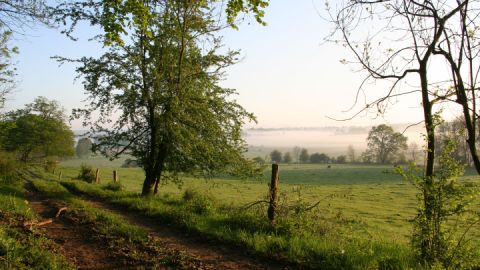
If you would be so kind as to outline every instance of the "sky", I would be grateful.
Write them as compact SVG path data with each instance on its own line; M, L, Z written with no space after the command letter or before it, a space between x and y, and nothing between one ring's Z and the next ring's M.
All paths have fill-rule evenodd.
M336 44L322 42L333 26L322 18L325 14L323 1L315 0L274 0L266 10L265 20L268 26L259 25L247 17L238 30L227 29L223 33L225 47L241 50L241 61L227 70L227 76L221 84L226 87L237 89L238 93L235 99L249 111L255 113L259 124L250 123L247 127L293 127L371 125L382 123L412 123L423 120L419 96L413 96L393 101L394 105L384 116L375 118L375 114L362 114L350 121L344 122L331 120L327 117L348 118L355 111L343 112L353 104L357 88L364 76L351 66L343 64L339 60L353 58L348 50ZM16 58L18 73L18 88L7 104L7 109L21 108L24 104L32 102L37 95L60 101L68 114L74 108L81 107L84 96L81 80L75 81L75 65L68 64L61 66L50 57L58 55L69 58L100 55L99 44L86 40L97 30L83 24L78 30L79 41L72 41L60 34L58 30L39 26L29 30L22 36L17 36L13 43L19 47L20 53ZM373 97L381 93L381 85L370 85L367 94ZM72 129L81 129L80 122L72 122Z

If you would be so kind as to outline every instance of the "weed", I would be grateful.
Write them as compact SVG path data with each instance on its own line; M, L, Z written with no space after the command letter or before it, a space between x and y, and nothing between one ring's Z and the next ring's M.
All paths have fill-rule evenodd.
M80 172L77 178L80 180L90 183L91 183L95 182L96 178L95 173L90 165L82 164L80 168Z

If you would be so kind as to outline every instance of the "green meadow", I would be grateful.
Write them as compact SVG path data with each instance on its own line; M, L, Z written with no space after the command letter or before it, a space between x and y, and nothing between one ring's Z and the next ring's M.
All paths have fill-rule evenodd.
M417 192L413 186L394 173L392 165L369 165L334 164L329 168L324 164L280 164L280 204L292 207L300 205L308 207L319 202L314 210L325 219L339 219L345 221L350 232L372 240L385 241L408 244L412 229L411 221L415 216L418 203L416 198ZM180 199L186 191L195 191L209 196L218 204L226 207L241 208L253 203L267 198L270 169L266 167L263 178L256 180L243 180L230 177L221 177L209 179L199 179L186 176L181 177L180 182L164 182L159 188L159 196L176 199ZM73 160L63 163L60 169L63 174L63 180L74 179L78 176L80 163L84 163L100 169L101 185L105 185L112 181L113 170L117 170L120 181L127 191L139 193L144 179L142 168L119 168L118 163L108 163L98 158L91 160ZM473 170L467 169L460 181L480 183L480 177L476 176ZM474 230L474 239L480 240L479 230Z

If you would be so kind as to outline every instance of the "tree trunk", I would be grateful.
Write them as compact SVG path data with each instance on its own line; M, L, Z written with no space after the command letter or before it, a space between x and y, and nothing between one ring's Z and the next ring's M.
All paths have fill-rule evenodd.
M435 124L433 120L432 109L432 104L429 98L428 87L428 83L426 61L422 61L419 72L421 84L422 102L424 113L425 126L427 135L427 159L424 178L423 197L423 201L424 205L426 222L431 223L433 219L434 211L434 198L432 198L433 179L434 169L435 147ZM431 237L425 237L421 244L421 253L422 258L428 258L431 248ZM431 234L428 228L429 226L422 226L422 235L426 236Z
M146 171L145 173L146 177L143 184L142 192L142 196L147 196L151 194L152 192L152 187L154 186L155 182L155 177L151 171Z

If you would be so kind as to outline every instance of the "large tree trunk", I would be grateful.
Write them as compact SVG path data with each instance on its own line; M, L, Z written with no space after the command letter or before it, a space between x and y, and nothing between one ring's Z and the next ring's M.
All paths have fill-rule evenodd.
M433 120L432 109L432 104L429 98L428 87L428 83L426 61L422 61L419 72L421 84L422 99L424 114L425 125L427 136L427 158L424 178L423 199L426 222L432 222L434 215L434 199L432 196L431 190L433 186L434 163L435 153L435 124ZM424 239L421 245L422 258L427 258L428 256L431 244L430 237L426 239ZM430 233L427 226L422 226L423 231L421 235L429 235Z
M151 167L149 165L145 171L146 177L143 187L142 192L142 196L147 196L152 194L156 194L158 190L158 183L161 178L164 168L164 163L167 156L167 147L165 143L161 143L157 148L157 154L154 159L151 163Z
M145 179L143 185L142 192L142 196L147 196L151 194L152 192L152 188L155 183L155 177L153 172L154 171L150 169L145 171Z

